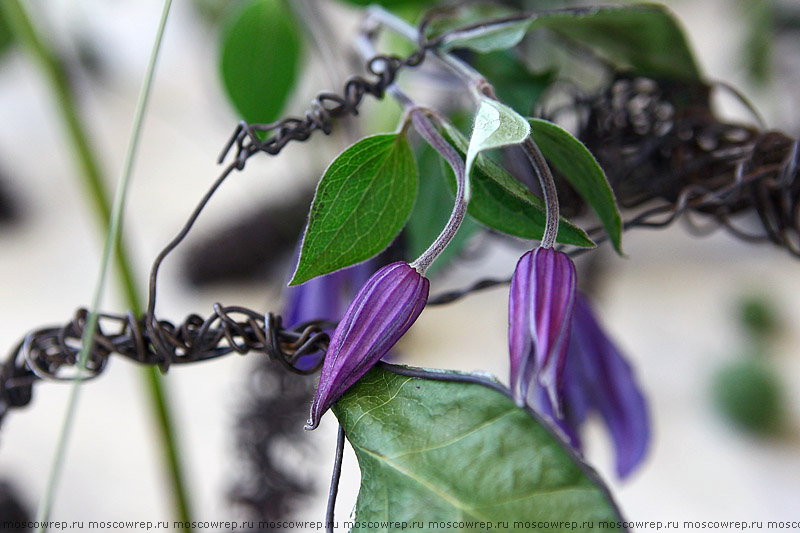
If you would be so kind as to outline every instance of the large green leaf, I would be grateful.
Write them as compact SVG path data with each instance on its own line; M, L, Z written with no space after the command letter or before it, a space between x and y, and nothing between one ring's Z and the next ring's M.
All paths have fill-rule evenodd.
M530 119L532 131L531 135L549 163L556 167L570 184L585 200L593 209L604 226L617 252L621 254L622 219L612 190L602 169L588 149L570 133L554 123L538 119Z
M643 75L700 81L701 75L683 31L673 14L665 6L650 4L630 5L632 6L588 8L576 15L563 12L544 15L534 20L533 27L546 27L570 38L588 45L608 56L611 60L628 67Z
M527 19L527 29L547 28L570 39L591 47L594 52L602 54L620 67L631 68L643 75L700 81L701 75L684 34L676 19L668 9L660 5L640 4L630 6L576 8L539 13ZM464 48L496 50L502 45L514 46L514 38L526 23L521 20L451 34L445 38L442 45L445 49Z
M334 271L368 259L387 247L404 226L412 209L417 189L417 171L413 153L404 135L384 134L364 138L342 152L328 168L319 184L313 201L296 271L290 285L300 284L314 277Z
M468 209L468 213L480 222L494 229L512 235L529 239L542 239L545 223L545 210L542 201L534 195L521 183L498 165L483 155L478 155L471 176L472 195ZM558 242L579 246L590 247L595 245L584 231L562 218L559 224ZM461 155L465 156L468 145L467 139L455 128L445 123L442 133ZM455 176L448 170L448 182L455 191Z
M586 465L581 465L549 431L503 394L477 384L444 382L400 376L380 369L373 369L340 399L333 409L358 458L362 479L356 507L354 531L399 531L405 522L407 530L447 530L486 531L486 526L475 522L491 523L492 528L513 531L612 531L621 519L608 493Z
M224 86L233 105L244 120L251 123L269 123L279 118L294 84L299 67L301 51L301 34L290 11L283 0L250 0L232 12L224 26L221 38L220 70Z

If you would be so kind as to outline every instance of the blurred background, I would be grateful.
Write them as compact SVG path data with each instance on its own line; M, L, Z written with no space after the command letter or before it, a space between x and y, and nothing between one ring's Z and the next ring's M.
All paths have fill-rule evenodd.
M644 466L624 484L615 481L608 438L599 424L588 429L588 459L610 483L626 517L637 520L797 520L796 502L800 500L800 333L800 281L797 258L768 244L748 244L721 232L698 238L678 224L664 231L635 230L625 235L626 260L603 247L583 258L601 319L633 362L650 404L655 439ZM47 80L31 57L11 41L0 54L0 339L8 351L31 329L68 322L77 308L90 303L99 267L102 237L76 175L78 170ZM210 0L175 1L166 32L125 213L125 234L139 288L143 291L151 260L177 232L220 169L215 160L239 119L219 78L220 34L229 6ZM299 204L279 218L297 217L302 226L310 192L332 158L352 141L350 128L288 147L280 157L256 156L221 188L187 240L163 266L157 315L176 322L190 313L209 315L214 302L280 312L282 279L288 279L295 236L274 225L274 206ZM52 515L53 520L175 520L139 367L114 357L101 377L84 386ZM94 150L110 186L120 173L138 93L161 11L161 2L125 0L43 0L24 3L30 17L64 64ZM726 81L748 95L769 126L800 136L800 14L793 2L668 1L681 21L707 79ZM166 380L195 520L242 519L244 494L261 491L247 478L253 467L237 449L238 420L253 390L265 392L256 369L262 355L252 354L170 369ZM507 373L507 287L471 295L452 305L427 309L399 347L397 361L416 365L492 372L504 380ZM0 482L8 484L32 517L45 487L70 387L39 382L30 407L7 414L0 432ZM335 444L336 420L329 414L318 431L303 433L304 403L294 426L298 433L273 443L272 454L298 474L270 488L260 506L272 501L289 519L323 520ZM432 295L485 276L509 276L525 244L479 237L432 282ZM285 114L301 114L317 91L337 87L331 80L357 70L357 64L332 71L314 47L308 46ZM352 3L320 2L336 27L329 53L349 49L361 13ZM355 127L361 134L395 129L396 105L369 103ZM347 449L336 518L345 519L354 505L359 483L356 459ZM237 236L280 240L287 253L253 252L237 257ZM753 120L740 103L722 98L719 111L732 119ZM126 309L115 285L110 283L102 309L119 312ZM292 504L281 501L297 492L307 494ZM757 421L775 418L765 429Z

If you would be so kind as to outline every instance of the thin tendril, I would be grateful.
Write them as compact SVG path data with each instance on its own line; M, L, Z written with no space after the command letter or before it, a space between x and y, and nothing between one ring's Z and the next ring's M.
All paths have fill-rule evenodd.
M434 261L446 248L455 236L465 217L468 204L468 200L465 195L468 187L468 178L466 174L464 162L452 146L444 139L421 109L413 109L410 114L414 126L418 133L429 143L431 147L445 159L452 168L456 178L457 186L456 196L453 210L444 228L432 244L410 265L423 275Z

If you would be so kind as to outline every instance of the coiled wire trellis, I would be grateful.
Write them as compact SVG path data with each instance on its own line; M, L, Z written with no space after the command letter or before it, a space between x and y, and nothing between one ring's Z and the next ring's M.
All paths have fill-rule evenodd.
M707 85L623 77L610 82L607 91L585 99L577 99L572 106L582 115L578 135L603 165L622 208L641 210L624 221L624 229L665 227L684 215L702 214L739 237L751 241L771 241L800 257L800 232L798 162L798 141L776 131L767 131L721 122L710 109ZM243 169L247 160L260 151L275 155L291 141L305 141L317 130L330 134L335 118L356 113L366 93L381 99L402 68L420 65L427 51L441 41L442 35L431 41L420 39L418 50L404 59L380 55L368 61L367 70L378 79L369 81L357 75L346 81L342 95L320 92L303 118L288 118L269 124L239 124L220 157L220 163L235 148L234 158L203 197L179 233L154 260L150 278L148 306L145 316L102 314L85 369L75 370L88 311L80 309L66 326L36 329L15 347L0 369L0 422L9 408L25 406L31 401L33 384L40 379L61 380L94 378L104 370L110 355L115 353L142 364L157 365L165 372L170 366L207 360L233 353L263 352L288 370L302 374L314 373L322 362L333 324L317 320L286 330L277 315L260 313L242 307L215 305L211 316L189 315L179 326L155 317L157 271L166 256L183 240L209 200L232 171ZM428 305L446 304L474 291L508 283L508 279L480 281L468 287L430 298ZM760 233L748 232L733 224L733 215L751 211L758 214L764 230ZM301 368L297 364L301 357L318 354L317 364ZM598 243L608 238L599 227L588 232ZM256 132L268 133L263 141Z
M0 421L8 408L25 406L31 401L33 384L38 380L63 381L94 378L104 370L110 355L115 354L141 364L155 365L165 372L170 366L204 361L233 353L246 354L254 350L264 353L290 371L299 374L314 374L321 364L330 338L323 328L331 328L331 324L325 321L308 322L289 329L282 327L281 316L270 314L264 315L242 307L214 304L212 314L207 319L193 313L178 325L165 321L158 321L159 345L153 342L144 320L129 313L125 315L101 314L84 370L76 368L81 348L81 340L87 323L88 311L80 308L65 326L44 328L31 332L14 348L10 357L0 368ZM316 354L314 365L298 366L299 358Z

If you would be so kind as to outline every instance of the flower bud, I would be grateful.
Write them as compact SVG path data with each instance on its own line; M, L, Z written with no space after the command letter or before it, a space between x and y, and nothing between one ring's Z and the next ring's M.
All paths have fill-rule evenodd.
M510 383L513 396L518 405L533 405L536 382L545 388L557 415L561 416L560 400L564 365L566 360L576 287L576 270L572 261L565 253L541 247L526 253L519 261L512 279L509 300L509 340L511 369Z
M293 328L311 320L325 320L334 323L338 322L344 314L348 303L378 267L377 261L373 259L329 274L316 277L300 285L287 287L286 292L286 303L283 314L285 328ZM318 368L323 356L321 352L301 356L293 365L298 369L304 371ZM331 335L333 327L325 332Z
M349 388L385 355L411 326L417 318L426 304L429 292L429 281L405 262L396 262L381 268L366 283L353 300L333 334L325 358L316 395L312 404L310 418L305 429L316 429L321 417L340 397Z

